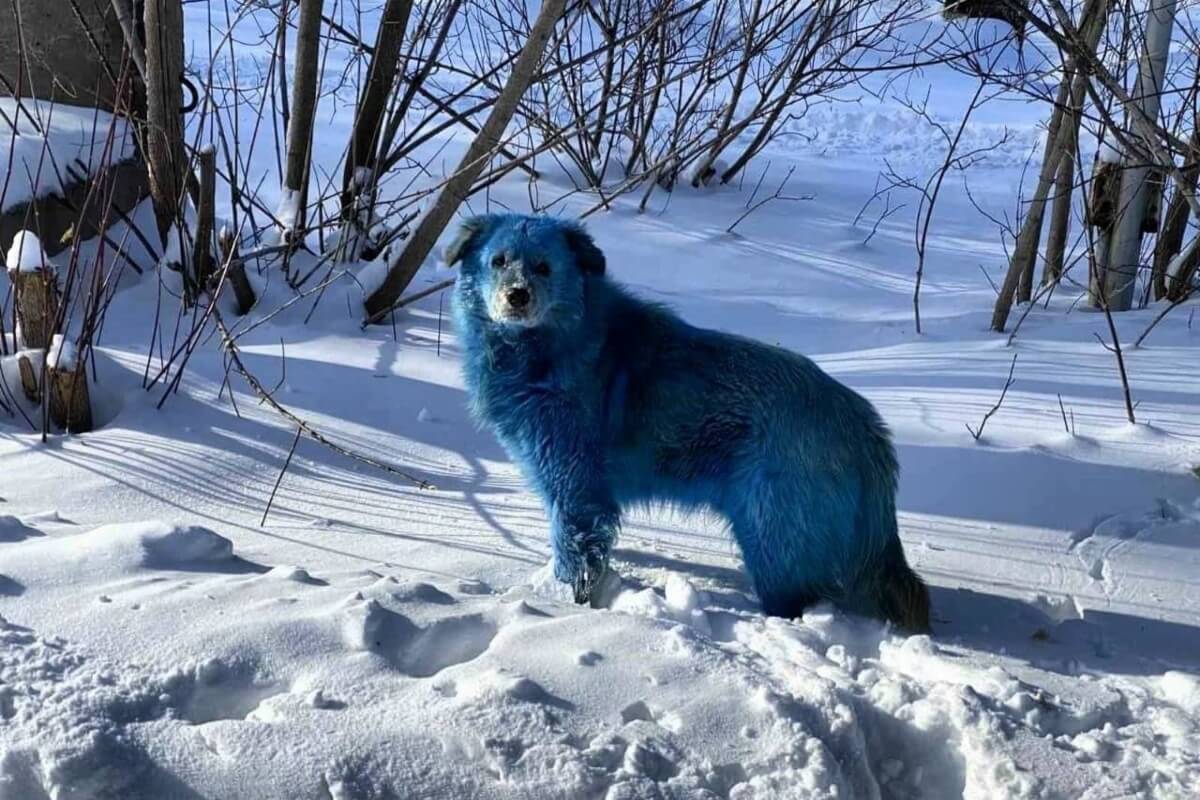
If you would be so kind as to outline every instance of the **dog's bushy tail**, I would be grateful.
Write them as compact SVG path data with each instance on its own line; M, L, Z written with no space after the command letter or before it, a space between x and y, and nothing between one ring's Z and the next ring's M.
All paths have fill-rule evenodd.
M889 621L908 633L925 633L930 631L930 601L927 586L908 564L899 535L895 502L895 477L899 468L889 441L879 451L883 455L873 462L874 472L870 487L860 509L859 524L880 549L867 568L865 590L874 615Z
M911 633L928 633L930 629L930 601L927 587L906 562L898 537L891 544L887 555L877 583L877 602L881 615L905 631Z

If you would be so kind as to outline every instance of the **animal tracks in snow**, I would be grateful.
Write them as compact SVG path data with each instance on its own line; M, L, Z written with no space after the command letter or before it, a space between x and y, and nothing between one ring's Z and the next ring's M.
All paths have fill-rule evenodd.
M480 614L476 614L440 619L423 628L402 614L384 607L378 600L352 598L350 608L346 610L343 628L347 644L353 648L367 650L383 657L400 672L414 677L427 678L435 675L445 668L473 660L487 649L498 630L497 625Z

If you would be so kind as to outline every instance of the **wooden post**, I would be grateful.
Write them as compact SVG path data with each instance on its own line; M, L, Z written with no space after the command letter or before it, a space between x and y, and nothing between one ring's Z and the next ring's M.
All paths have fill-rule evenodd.
M58 298L57 275L51 265L33 270L13 270L9 274L15 290L17 315L23 342L26 348L43 349L49 344L54 333L58 315Z
M200 151L198 157L198 166L200 174L199 184L200 188L197 212L197 228L195 233L192 263L195 283L194 291L197 298L207 287L214 273L212 246L215 221L215 188L216 174L215 149L210 145Z
M86 363L81 362L68 368L52 367L47 371L49 387L49 407L51 419L57 426L70 433L83 433L93 430L93 422L86 373Z
M60 428L68 432L77 433L91 431L93 426L86 372L86 360L79 356L72 341L61 335L55 334L46 356L46 371L48 408L51 420Z

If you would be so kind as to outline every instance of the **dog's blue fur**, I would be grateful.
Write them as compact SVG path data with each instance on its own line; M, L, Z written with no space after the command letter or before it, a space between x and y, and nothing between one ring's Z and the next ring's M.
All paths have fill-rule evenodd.
M898 535L894 502L898 466L885 424L867 401L798 354L735 336L690 326L666 308L640 300L605 277L605 257L579 225L547 217L492 215L470 219L445 254L448 263L462 262L455 292L455 316L464 352L464 371L474 414L494 432L543 499L549 516L556 578L575 587L576 601L585 602L605 568L619 529L621 509L632 504L666 502L685 508L710 507L726 516L766 613L792 617L820 599L917 630L928 628L928 593L906 563ZM527 289L533 311L528 319L496 319L495 307L515 285Z

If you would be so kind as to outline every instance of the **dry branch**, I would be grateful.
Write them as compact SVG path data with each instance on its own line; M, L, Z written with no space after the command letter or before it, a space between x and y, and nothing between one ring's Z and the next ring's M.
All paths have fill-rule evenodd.
M330 440L305 421L278 402L274 397L246 367L236 344L219 311L214 310L213 317L222 337L223 347L228 355L232 365L261 400L304 432L308 437L339 454L399 477L415 485L421 489L435 489L431 482L416 477L395 467L344 447Z

